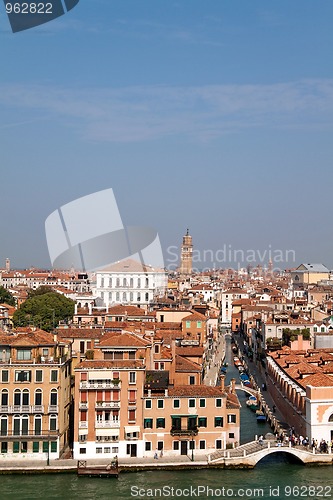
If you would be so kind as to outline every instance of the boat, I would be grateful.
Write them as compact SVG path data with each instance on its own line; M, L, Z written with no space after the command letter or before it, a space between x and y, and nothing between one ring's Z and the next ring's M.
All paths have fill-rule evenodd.
M101 465L95 465L89 466L85 460L78 460L77 473L79 477L101 477L108 478L112 477L117 478L119 473L118 460L114 459L111 463L105 466Z
M256 397L252 396L246 401L246 403L247 407L253 411L255 411L259 410L259 407L258 402Z
M242 363L238 357L234 357L233 362L234 360L234 365L237 367L242 365Z
M242 373L240 376L240 380L243 382L247 381L248 379L249 381L249 377L246 373Z
M262 423L264 423L266 421L266 417L264 413L260 410L257 410L256 412L256 416L257 422Z
M223 366L222 366L220 370L221 373L225 374L227 371L227 367Z

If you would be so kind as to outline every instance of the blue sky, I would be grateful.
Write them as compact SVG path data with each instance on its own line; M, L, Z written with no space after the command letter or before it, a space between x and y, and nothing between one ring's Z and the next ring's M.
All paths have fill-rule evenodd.
M12 35L2 5L0 13L0 133L1 197L2 201L0 267L9 256L14 267L50 266L44 231L44 221L52 211L76 198L109 187L113 188L125 224L151 226L158 230L165 252L169 245L178 245L188 226L197 249L217 251L227 245L242 250L291 249L295 251L295 262L287 263L292 267L303 261L322 262L333 269L333 241L331 229L333 81L332 72L332 3L318 0L269 0L141 1L81 0L77 7L64 16L37 28Z

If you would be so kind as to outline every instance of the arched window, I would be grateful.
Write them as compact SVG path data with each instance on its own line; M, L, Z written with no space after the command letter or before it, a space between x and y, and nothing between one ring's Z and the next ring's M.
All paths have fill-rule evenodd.
M14 394L14 406L21 406L21 390L19 389L15 389Z
M145 301L148 302L149 300L149 295L147 292L145 295Z
M30 433L28 432L29 426L29 416L27 415L23 415L21 421L21 434L23 435L27 435Z
M125 278L123 278L123 287L127 287L127 279Z
M120 280L118 277L116 280L116 287L120 287Z
M34 421L34 434L37 435L41 435L42 433L42 416L40 415L36 415Z
M52 431L56 431L57 429L57 415L50 415L49 422L49 430Z
M137 295L137 301L140 302L141 300L141 295L139 292Z
M137 287L140 288L141 288L141 280L142 279L138 278L138 280L137 284L138 282Z
M35 399L34 399L36 407L37 406L42 405L42 390L40 389L36 389L35 392Z
M22 393L22 405L24 405L28 406L29 404L29 391L28 389L24 389Z
M1 416L0 425L0 432L1 436L7 436L8 428L8 417L4 415Z
M52 389L50 395L50 405L52 406L56 406L58 403L58 394L56 389Z
M3 389L1 392L1 406L8 406L8 391L7 389Z
M116 292L116 302L119 302L120 298L120 296L119 292Z
M145 285L147 289L149 286L149 280L150 279L146 278L146 285Z
M130 292L130 302L133 302L133 292Z
M134 281L133 278L130 278L130 286L132 289L134 285Z
M20 435L20 428L21 420L20 415L14 415L13 420L13 435Z
M333 422L333 414L331 414L328 420L329 422Z
M126 292L123 292L123 302L126 302L127 300L127 296Z

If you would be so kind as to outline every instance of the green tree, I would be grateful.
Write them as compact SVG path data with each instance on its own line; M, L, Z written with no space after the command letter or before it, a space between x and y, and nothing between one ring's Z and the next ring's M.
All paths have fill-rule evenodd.
M2 286L0 286L0 304L5 303L12 306L15 306L15 299L11 293L6 289Z
M14 312L13 321L15 327L34 326L38 327L46 331L50 331L58 325L59 321L67 321L72 318L74 311L74 301L66 297L55 292L51 291L46 293L40 294L27 299L18 310Z
M32 298L38 296L43 295L47 293L54 292L54 290L52 287L45 285L46 286L41 286L34 290L33 289L29 290L28 294L28 298Z

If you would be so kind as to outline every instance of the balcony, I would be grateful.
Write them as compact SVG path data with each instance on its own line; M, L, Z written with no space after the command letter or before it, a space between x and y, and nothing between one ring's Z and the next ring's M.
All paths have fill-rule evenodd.
M88 408L88 403L86 402L80 402L79 405L79 409L82 410L87 410Z
M53 431L47 430L42 430L38 432L32 430L10 431L10 430L6 432L1 432L0 437L0 441L9 440L17 440L21 438L32 440L48 440L51 438L56 438L59 434L58 430Z
M118 381L117 383L109 382L105 381L105 382L82 381L80 383L80 389L116 389L120 388L120 384Z
M120 421L96 421L95 424L95 428L102 428L109 429L116 428L120 428Z
M0 408L0 413L3 414L15 414L13 413L21 414L42 413L44 413L44 406L42 405L1 405Z
M120 401L101 402L97 401L95 405L97 409L115 409L113 408L119 409L120 407Z
M57 405L49 405L48 408L48 413L58 413L59 411L59 406Z
M80 421L79 424L79 428L83 429L87 429L88 427L88 422L86 421Z
M198 427L190 428L180 428L172 427L170 431L171 435L174 436L194 436L198 435Z

